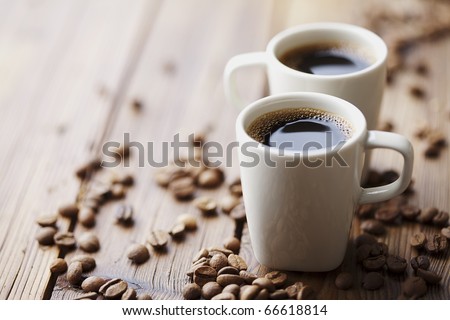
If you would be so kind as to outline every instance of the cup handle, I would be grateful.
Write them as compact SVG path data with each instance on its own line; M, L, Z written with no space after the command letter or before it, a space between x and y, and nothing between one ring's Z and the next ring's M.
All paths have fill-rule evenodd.
M223 77L225 93L227 99L229 103L236 106L240 111L244 108L246 104L238 94L237 85L235 76L237 70L244 67L257 66L266 67L266 52L253 52L251 53L247 53L235 56L230 59L227 64L224 71L224 77Z
M404 160L403 169L399 178L395 181L389 184L377 187L367 188L362 188L362 192L359 201L360 204L379 202L390 199L402 193L408 186L410 182L412 174L414 154L412 146L410 142L406 138L401 135L394 133L372 130L374 131L369 131L365 147L367 149L383 148L390 149L398 152L402 155Z

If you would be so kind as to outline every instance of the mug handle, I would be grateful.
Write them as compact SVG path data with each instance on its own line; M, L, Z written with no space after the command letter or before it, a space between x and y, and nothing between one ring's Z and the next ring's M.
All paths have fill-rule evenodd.
M236 71L241 68L245 67L256 66L265 67L267 66L266 59L266 52L252 52L238 55L231 58L228 62L225 68L223 77L225 93L227 99L229 103L235 105L240 111L244 108L246 104L239 95L238 93L236 81Z
M399 152L403 157L404 161L402 173L397 180L389 184L377 187L367 188L362 188L362 192L359 200L359 204L378 202L384 201L392 198L402 193L408 186L410 182L412 174L414 154L411 143L403 136L395 133L379 131L368 131L368 135L365 147L367 149L384 148L393 150Z

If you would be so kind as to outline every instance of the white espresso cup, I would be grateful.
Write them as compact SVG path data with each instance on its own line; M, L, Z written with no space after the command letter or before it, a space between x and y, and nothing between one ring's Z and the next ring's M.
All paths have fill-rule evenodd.
M278 94L261 99L249 105L240 112L236 122L236 133L239 144L239 159L244 201L251 242L256 259L262 264L272 268L297 271L327 271L337 268L342 262L346 251L352 219L357 205L387 200L398 195L404 191L410 182L413 165L413 150L409 141L404 137L395 133L367 130L365 118L358 108L343 99L320 93L305 92ZM249 126L258 118L271 112L291 108L297 109L304 108L316 109L329 115L344 119L350 129L349 137L345 139L339 148L318 148L300 151L284 150L257 142L249 135ZM360 182L366 150L375 148L383 148L395 150L403 156L404 162L400 177L392 183L378 187L368 188L361 187Z
M230 103L242 109L246 104L238 94L236 79L237 71L241 68L252 66L260 66L266 69L269 83L270 94L274 94L286 92L320 92L339 97L358 107L364 115L370 130L376 128L381 104L386 75L386 63L388 50L382 39L369 30L353 25L338 23L314 23L296 26L283 31L272 38L268 44L265 52L256 52L237 55L230 59L225 68L224 75L224 83L226 96ZM332 75L320 75L303 72L290 68L280 61L281 56L292 49L325 44L336 44L349 50L367 60L368 67L352 73Z

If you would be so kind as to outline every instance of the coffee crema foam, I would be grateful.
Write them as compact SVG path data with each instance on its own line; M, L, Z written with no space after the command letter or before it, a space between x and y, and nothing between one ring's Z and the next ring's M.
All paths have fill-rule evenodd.
M305 119L309 119L334 123L338 129L339 129L347 140L352 136L352 126L348 121L340 116L324 111L318 109L297 107L295 108L286 108L266 113L260 116L253 121L246 130L249 136L258 142L264 144L267 135L271 135L274 131L288 123Z

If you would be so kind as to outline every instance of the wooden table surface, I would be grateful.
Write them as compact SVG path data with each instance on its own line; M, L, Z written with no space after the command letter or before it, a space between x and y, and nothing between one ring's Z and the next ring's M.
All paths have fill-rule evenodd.
M384 10L401 15L412 11L419 15L428 13L423 6L450 22L449 10L435 10L435 6L449 7L446 1L420 1L248 0L213 1L209 0L94 0L0 0L0 295L0 299L71 299L80 295L80 291L69 286L63 278L50 277L49 265L57 256L69 258L82 251L78 250L65 254L54 247L42 247L34 240L39 227L34 221L39 214L55 212L60 205L80 200L89 188L106 173L126 171L135 175L136 183L123 202L134 205L136 222L132 228L121 228L114 224L114 203L103 206L94 229L101 241L101 250L93 255L98 265L91 274L125 279L140 292L148 292L156 299L181 299L181 288L189 281L185 273L199 248L221 245L224 238L236 234L242 239L241 255L249 262L249 270L263 275L267 270L254 259L246 226L236 225L230 217L222 213L212 218L199 217L199 230L188 234L184 241L170 243L166 253L151 252L151 259L138 267L130 264L124 253L130 243L144 242L150 230L170 228L178 215L184 212L197 213L191 202L178 202L154 181L155 168L146 165L140 169L133 154L130 168L105 169L89 181L79 181L74 174L75 167L99 155L105 141L122 141L124 133L129 133L132 140L144 143L152 140L157 147L163 141L171 141L177 132L191 132L211 128L208 138L224 145L234 141L234 122L238 112L227 104L223 91L222 74L227 60L238 53L262 50L273 35L290 26L313 21L342 21L375 28L368 15ZM435 40L420 42L406 57L413 64L425 60L429 68L429 76L418 75L412 68L405 68L396 74L395 82L386 88L380 120L393 122L394 131L406 135L414 145L416 158L414 167L415 193L408 201L422 208L434 206L446 211L450 209L450 188L449 149L445 148L438 159L426 159L423 155L427 143L414 136L419 124L425 123L449 137L450 83L450 37L444 35ZM355 263L354 252L351 248L341 268L329 273L289 273L290 279L300 280L314 287L320 299L397 299L401 282L406 276L386 276L386 285L377 291L365 291L360 284L363 273ZM416 254L408 244L408 237L423 227L410 222L401 226L388 226L388 232L379 239L388 244L390 252L408 258ZM450 256L448 252L432 259L431 269L444 275L440 285L430 286L425 299L450 299ZM249 101L262 96L266 90L264 75L256 69L240 76L242 90ZM402 168L397 154L386 151L375 151L372 166L379 170ZM346 291L336 290L333 279L340 270L353 272L357 280L353 289ZM394 27L381 30L383 36L391 45L392 33L402 28L408 33L413 25L420 29L420 19L410 24L406 19ZM58 223L59 230L73 230L77 236L87 229L61 218ZM219 199L228 192L226 184L218 189L198 192ZM423 100L410 95L410 88L417 85L424 88L426 95ZM233 167L225 169L228 183L239 175L236 161ZM143 102L142 112L135 112L130 105L135 98ZM360 235L359 221L355 219L351 236ZM425 226L425 232L440 231L432 226Z

